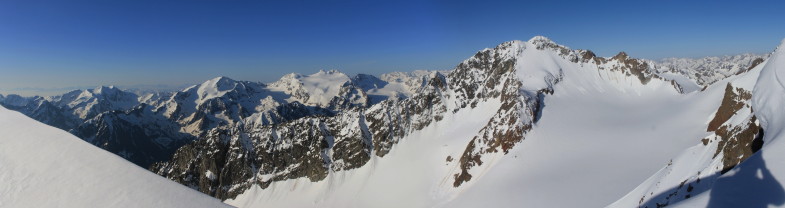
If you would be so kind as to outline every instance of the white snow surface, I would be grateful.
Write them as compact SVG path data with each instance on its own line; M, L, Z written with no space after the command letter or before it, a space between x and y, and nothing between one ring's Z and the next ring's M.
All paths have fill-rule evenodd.
M35 121L17 112L0 107L0 171L0 207L230 207L218 200L156 175L121 158L83 141L66 132Z
M766 59L766 55L745 53L731 56L718 56L698 58L667 58L654 62L655 67L661 72L668 72L681 74L688 77L692 80L695 80L700 86L706 86L717 81L727 78L749 68L756 59Z
M332 98L339 95L342 85L351 79L347 75L336 70L327 71L321 70L319 72L310 75L290 74L283 77L279 80L269 85L269 89L272 91L281 91L294 96L287 99L289 102L298 101L305 104L324 107L328 106ZM307 94L306 98L297 97L296 94L303 94Z
M785 105L785 86L782 81L785 70L785 39L782 44L778 47L768 60L764 63L754 88L752 100L752 107L765 133L763 138L764 144L762 149L727 173L719 177L711 189L693 198L677 203L675 207L785 207L785 190L782 183L785 179L785 143L785 127L785 111L782 110Z
M785 39L782 45L765 61L750 71L740 75L733 76L712 86L719 89L729 83L734 87L752 91L751 110L747 105L729 119L728 124L738 125L751 117L753 112L765 133L763 139L764 143L762 149L726 173L720 174L719 169L723 167L721 156L713 157L719 143L711 142L706 146L698 144L685 150L659 171L641 184L627 195L610 205L610 207L634 207L650 198L661 200L672 194L670 207L785 207L785 191L781 182L785 179L785 163L782 157L785 153L785 148L781 143L785 140L782 127L785 126L785 113L781 110L785 103L785 89L778 74L785 72ZM684 182L695 188L685 193L673 193ZM713 139L713 135L705 135ZM640 198L645 195L645 200Z
M636 207L641 194L654 190L659 194L671 187L657 187L661 184L678 184L682 177L718 165L700 139L710 135L704 130L719 106L727 82L747 90L754 88L753 107L766 131L764 149L719 179L715 188L674 205L692 207L721 204L728 207L759 203L782 206L785 200L778 182L785 180L785 147L781 147L785 117L780 109L785 105L785 88L779 76L785 68L785 52L775 52L770 59L744 75L732 75L744 67L706 58L705 63L718 63L719 68L706 67L712 76L704 77L706 82L720 80L703 90L690 74L682 73L697 64L691 61L671 60L678 70L656 72L667 80L654 79L642 85L638 78L608 69L621 63L611 59L602 70L593 63L572 63L552 50L537 50L536 41L551 41L544 37L536 37L529 41L514 41L512 46L502 54L516 57L515 73L522 84L522 90L529 93L552 86L554 94L545 96L541 118L516 146L507 154L489 154L482 156L483 164L471 169L472 179L459 187L453 187L453 173L460 169L458 160L469 142L488 122L501 106L499 100L489 100L453 113L452 99L444 101L448 106L444 119L407 135L384 157L372 156L368 164L356 169L329 173L326 179L316 182L303 178L275 182L265 189L255 186L225 203L241 207L604 207ZM0 108L0 201L0 207L215 207L227 206L207 196L162 178L58 130L33 121L17 113ZM236 82L222 76L189 88L184 109L193 109L206 101L224 96L237 87L256 93L241 104L259 111L274 108L284 102L298 101L307 105L326 106L351 79L338 71L322 71L311 75L290 74L271 84ZM372 83L353 83L359 85L368 84L367 95L387 98L410 97L424 83L422 78L433 72L420 71L411 73L393 73L382 75L383 85ZM670 80L677 82L685 91L681 94L671 85ZM743 113L730 118L738 121L751 115ZM744 56L738 60L751 61L754 56ZM207 171L208 178L215 180L215 174ZM43 194L50 198L39 200Z
M548 84L541 79L553 79L560 69L564 73L563 80L554 86L555 93L546 97L542 116L525 139L506 155L496 158L493 165L485 167L479 179L473 179L465 189L444 207L603 207L620 198L656 171L674 155L697 142L714 110L718 107L724 87L702 93L680 94L665 81L654 79L646 85L641 84L636 77L626 76L618 72L597 69L595 65L583 65L572 63L553 54L525 49L516 67L525 88L537 89Z
M644 85L635 76L627 76L618 71L601 70L594 64L573 63L558 55L555 51L535 49L535 38L527 42L516 42L505 54L517 56L516 71L525 91L541 89L552 84L552 80L563 79L553 86L555 94L546 96L542 116L522 142L518 144L507 154L483 155L483 164L470 170L472 179L458 188L453 187L453 174L459 167L458 160L471 139L489 120L500 106L499 100L490 100L473 109L463 109L454 114L446 113L444 119L405 137L384 158L373 157L369 163L358 169L330 173L325 180L317 182L301 179L275 182L265 189L256 186L226 203L242 207L537 207L602 207L613 203L655 173L672 158L684 150L699 143L706 127L723 96L724 84L711 86L706 91L681 94L667 81L655 79ZM619 64L611 60L608 65ZM450 155L452 162L445 160Z
M487 123L501 104L493 101L481 104L477 108L461 111L456 114L447 114L443 121L431 125L406 137L383 158L373 157L365 166L348 171L332 172L322 181L312 182L305 178L276 182L265 189L255 186L236 198L227 200L228 204L240 207L431 207L450 198L454 194L451 190L452 182L448 173L454 169L456 162L450 163L445 162L447 156L459 157L470 138Z

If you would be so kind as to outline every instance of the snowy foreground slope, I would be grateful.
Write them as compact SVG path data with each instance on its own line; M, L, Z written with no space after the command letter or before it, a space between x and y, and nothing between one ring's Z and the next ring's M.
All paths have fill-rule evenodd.
M17 112L0 107L0 207L229 207L220 201L176 183L166 180L123 159L83 141L66 132L35 121Z

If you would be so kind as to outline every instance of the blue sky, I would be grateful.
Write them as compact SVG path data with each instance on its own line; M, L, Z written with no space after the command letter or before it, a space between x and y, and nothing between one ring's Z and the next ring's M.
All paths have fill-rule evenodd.
M71 89L102 85L132 86L149 88L174 87L198 83L216 76L226 76L240 80L271 82L290 72L309 74L322 69L337 69L349 74L364 73L371 74L422 69L450 69L479 50L510 40L526 40L536 35L543 35L571 48L590 49L603 56L611 56L622 50L635 57L654 59L666 57L696 57L745 53L768 53L785 37L785 3L781 1L480 1L236 1L201 0L191 1L62 1L0 0L0 93L42 94L49 95Z

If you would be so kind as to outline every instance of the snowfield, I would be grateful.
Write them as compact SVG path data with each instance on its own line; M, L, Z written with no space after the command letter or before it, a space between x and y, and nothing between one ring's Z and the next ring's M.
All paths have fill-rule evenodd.
M785 161L783 157L785 153L785 130L785 112L783 108L785 104L785 86L782 81L782 75L785 71L785 39L762 67L758 67L761 75L756 79L744 81L747 86L754 86L752 101L752 108L765 132L763 139L763 148L748 159L725 174L717 177L715 183L707 190L693 198L676 203L674 207L785 207L785 189L782 184L785 179Z
M66 132L35 121L17 112L0 107L0 161L0 207L180 207L230 207L218 200L158 176L123 159L83 141Z
M165 114L182 113L180 108L191 109L181 117L196 116L197 106L230 106L208 113L227 123L259 120L258 125L305 125L294 118L277 123L265 112L294 101L313 107L332 107L344 128L326 135L326 139L288 138L271 137L281 144L253 146L266 140L226 133L228 145L242 141L243 146L194 145L174 161L186 161L168 173L181 173L182 178L205 176L186 187L165 179L57 129L42 124L0 106L0 207L239 207L664 207L785 207L785 143L785 87L785 41L770 55L744 55L698 59L666 59L660 63L628 57L624 52L612 57L598 57L588 50L573 50L538 35L528 41L511 41L477 53L450 72L389 73L377 78L366 74L351 77L337 71L323 71L310 75L290 74L269 85L219 77L187 89L162 106ZM198 162L194 157L209 158L221 148L236 150L275 148L286 150L294 146L291 142L314 144L317 151L299 150L272 154L280 165L262 173L260 165L239 159L256 157L253 151L238 151L219 160L240 161L229 169L215 161ZM420 100L400 111L412 117L390 117L427 123L389 138L370 135L377 123L393 125L374 113L391 114L389 105ZM354 151L365 158L332 159L335 143L357 138L334 135L360 135L362 142ZM325 169L319 177L296 175L281 178L297 168L312 165ZM217 195L225 203L190 188L209 192L232 189L234 195ZM307 156L321 155L316 162L287 161L306 157L290 153L300 151ZM377 155L373 146L384 147L386 140L395 140L388 153ZM194 168L209 163L210 168L189 174ZM247 118L240 118L245 109L254 109ZM243 179L236 183L213 185L233 179ZM327 116L310 114L311 122ZM328 132L328 125L321 125L319 131ZM236 114L225 114L234 108Z
M408 136L383 158L373 157L369 163L360 168L349 171L331 172L324 181L312 182L305 178L274 183L264 190L255 186L236 198L225 201L229 204L241 207L398 207L432 207L451 198L453 194L448 188L452 186L451 177L446 177L454 166L445 161L448 154L453 158L460 155L469 139L466 135L473 135L486 124L500 104L496 102L488 102L468 111L462 111L422 130L414 132ZM462 118L473 118L467 120Z
M689 85L683 94L667 80L654 79L644 84L636 77L608 69L623 64L614 60L601 64L606 68L601 69L595 64L574 63L550 50L536 50L533 41L550 41L542 37L536 37L527 42L516 42L504 52L505 56L517 56L515 69L524 91L535 91L553 86L554 94L545 97L541 118L518 146L507 154L493 154L489 157L483 157L483 165L469 171L475 177L460 188L452 185L452 178L458 164L449 160L458 160L466 144L489 120L499 106L495 101L485 103L450 114L443 120L405 137L388 155L382 158L375 157L366 165L358 169L340 172L331 172L326 180L312 183L305 179L300 179L274 183L266 189L255 187L227 203L243 207L257 207L265 205L292 207L587 207L604 207L624 196L684 150L699 143L723 96L726 80L701 91L695 83L680 75L673 74L671 80Z

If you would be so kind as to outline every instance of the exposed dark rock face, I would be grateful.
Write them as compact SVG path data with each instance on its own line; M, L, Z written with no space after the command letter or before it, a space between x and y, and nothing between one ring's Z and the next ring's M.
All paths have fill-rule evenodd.
M67 110L41 98L35 98L35 99L21 106L12 105L3 103L3 106L11 110L19 111L32 118L38 121L57 128L67 130L75 128L83 120L71 114Z
M334 97L330 102L328 108L336 111L340 111L344 109L363 107L367 107L369 104L369 98L363 89L353 83L355 82L347 81L341 88L338 96Z
M721 161L721 166L717 167L716 174L708 176L702 180L701 175L701 171L684 179L679 186L657 196L644 195L639 203L639 207L665 207L684 198L690 198L697 186L702 192L710 188L719 175L726 173L736 166L749 158L761 149L763 144L762 138L763 134L763 129L761 129L750 105L751 95L751 91L741 88L734 87L732 84L728 84L725 89L725 93L720 106L717 110L713 119L708 125L707 130L713 134L700 140L703 146L707 148L717 148L709 150L714 152L712 159ZM710 146L716 143L716 147ZM673 165L669 162L668 166Z
M614 71L635 78L643 84L656 80L668 80L679 93L683 90L677 83L658 76L650 62L630 57L624 52L610 58L597 57L592 51L570 49L538 36L527 43L512 40L494 48L480 51L459 65L447 75L438 72L415 79L417 92L398 99L372 100L367 91L384 87L386 82L369 75L358 75L340 86L340 92L325 105L301 104L298 100L305 102L318 94L310 94L298 80L302 75L291 74L272 84L287 92L272 91L263 83L236 81L222 77L209 81L220 93L209 94L199 90L198 85L156 100L153 104L139 104L127 109L118 109L108 104L98 109L108 109L94 114L82 121L72 113L57 114L63 107L46 102L38 102L35 107L19 106L34 115L37 109L52 109L39 114L50 123L66 128L79 137L121 156L158 174L220 199L234 198L255 184L266 189L272 182L302 178L317 181L323 180L332 172L361 168L374 157L383 157L392 151L400 140L412 132L423 129L462 109L470 109L489 101L499 102L500 106L485 126L472 136L460 156L447 156L446 162L458 161L458 169L452 174L453 186L458 187L473 179L470 170L483 165L483 161L494 154L506 154L522 141L540 117L546 97L554 93L554 86L563 80L562 70L544 77L546 85L531 87L522 82L516 73L516 65L523 50L539 50L553 53L570 62L582 65L596 65L598 70ZM724 152L730 167L741 161L731 157L748 157L750 152L745 149L752 142L751 135L758 133L754 118L743 125L725 125L726 121L749 102L749 93L728 86L723 103L707 130L716 131L718 139L705 138L704 144L719 140L718 152ZM76 94L70 94L65 98L76 99ZM114 100L128 99L125 95Z
M469 169L483 164L482 159L486 154L506 153L522 140L540 114L545 96L554 92L552 87L563 78L561 73L545 78L548 84L541 89L523 90L515 72L516 58L525 48L525 44L519 41L510 41L495 48L481 51L459 65L448 75L433 73L415 94L405 99L385 100L370 106L356 104L358 100L367 99L367 95L361 94L363 88L378 88L379 81L362 85L345 84L339 96L332 100L330 109L345 109L332 116L308 116L272 125L234 126L211 132L207 138L185 146L175 154L172 160L154 165L152 171L222 199L232 198L255 183L264 188L275 181L306 177L313 181L321 180L332 171L341 171L362 167L374 156L382 157L388 154L401 139L410 133L424 128L443 119L447 113L455 113L465 108L475 108L481 103L491 100L498 100L502 104L488 123L471 139L462 155L458 159L460 170L455 175L454 185L458 186L471 179ZM549 50L574 63L605 64L609 59L600 58L585 50L572 50L546 39L538 39L533 41L536 50ZM661 78L653 75L645 62L626 57L618 57L621 64L610 69L625 72L630 76L643 77L642 82ZM206 180L208 171L215 176L216 180ZM357 76L357 80L369 78ZM219 156L204 156L200 155L223 155Z
M708 130L714 132L717 136L712 140L708 140L718 142L716 150L713 157L716 157L722 153L722 159L723 165L721 173L725 173L757 152L762 144L762 140L759 136L762 132L756 118L752 113L750 102L752 96L751 92L741 88L735 88L730 84L728 84L721 104L717 111L713 120L709 123ZM750 116L740 123L732 123L728 120L735 115L741 113L742 110L749 111Z
M744 90L740 88L734 88L731 84L727 84L722 102L714 117L710 122L707 128L707 131L715 131L723 124L734 115L743 107L746 105L748 106L752 95L751 92Z
M501 107L489 122L469 143L459 160L460 172L454 175L455 182L452 184L456 187L467 181L471 180L472 176L467 171L476 166L482 165L482 155L489 153L494 153L500 150L506 153L517 143L523 139L523 134L530 129L535 115L539 107L539 95L535 94L533 96L520 90L522 84L515 76L515 59L500 57L506 53L496 53L500 51L516 50L514 43L510 42L501 45L492 51L485 51L474 58L467 61L458 66L453 74L457 75L468 74L472 71L481 71L486 73L479 73L486 75L480 83L485 83L484 88L462 91L467 98L478 97L469 104L474 108L479 99L499 98L502 103ZM493 62L484 62L487 60L496 60Z
M111 111L100 114L94 118L87 121L71 131L72 134L108 151L116 154L142 167L149 167L152 163L170 159L175 150L183 145L192 141L196 138L189 134L179 132L179 126L158 114L153 113L149 106L143 104L135 108L127 111Z
M755 67L764 62L765 60L762 58L757 58L753 60L745 70L742 70L736 73L736 75L742 74L751 70Z
M756 123L756 118L753 116L751 120L744 125L736 126L732 127L728 126L724 126L717 130L716 132L719 138L717 150L715 154L715 158L719 153L723 153L722 155L723 167L721 173L723 174L742 162L759 150L762 145L762 139L758 135L763 131Z
M156 173L222 199L232 198L255 183L265 189L271 182L305 177L313 181L323 180L330 171L350 170L365 165L373 155L383 156L403 136L416 129L420 129L438 119L436 115L444 114L447 110L442 104L441 91L446 85L445 77L437 73L423 90L410 99L397 101L387 100L368 109L360 108L348 110L331 117L312 116L277 124L245 129L235 127L223 130L211 130L206 139L201 139L178 150L171 161L155 164L151 169ZM209 181L208 170L217 179Z
M522 84L514 75L516 61L514 57L502 57L511 52L515 53L520 50L513 41L499 45L496 49L482 51L470 59L459 65L451 75L457 75L481 72L491 76L485 77L473 75L465 77L478 77L486 80L486 87L482 91L477 88L468 88L464 91L455 90L464 94L458 94L458 97L472 98L477 97L481 99L494 98L499 98L502 103L501 107L484 128L472 139L459 159L460 171L454 174L454 181L453 186L457 187L473 178L468 170L483 164L483 155L499 153L507 154L511 148L524 139L525 135L539 118L543 107L544 97L554 93L553 86L559 83L563 78L563 74L559 74L554 77L546 77L547 85L540 89L530 90L522 90ZM537 50L547 50L552 51L565 59L574 63L590 64L597 64L599 70L619 71L628 76L636 76L642 84L646 84L653 79L665 80L652 72L652 67L642 60L630 58L623 52L616 56L609 59L597 57L591 51L583 50L571 50L544 38L535 38L531 42L535 45ZM682 92L680 86L674 82L670 82L678 92ZM475 107L477 100L470 100L469 106ZM457 90L464 86L456 86ZM495 88L492 86L504 86Z
M388 100L380 103L366 110L365 117L368 123L369 131L372 136L374 154L381 157L387 154L400 138L415 130L419 130L427 126L432 122L441 120L447 109L444 102L445 96L444 91L447 85L445 77L439 73L435 73L425 86L417 93L408 99L400 100Z

